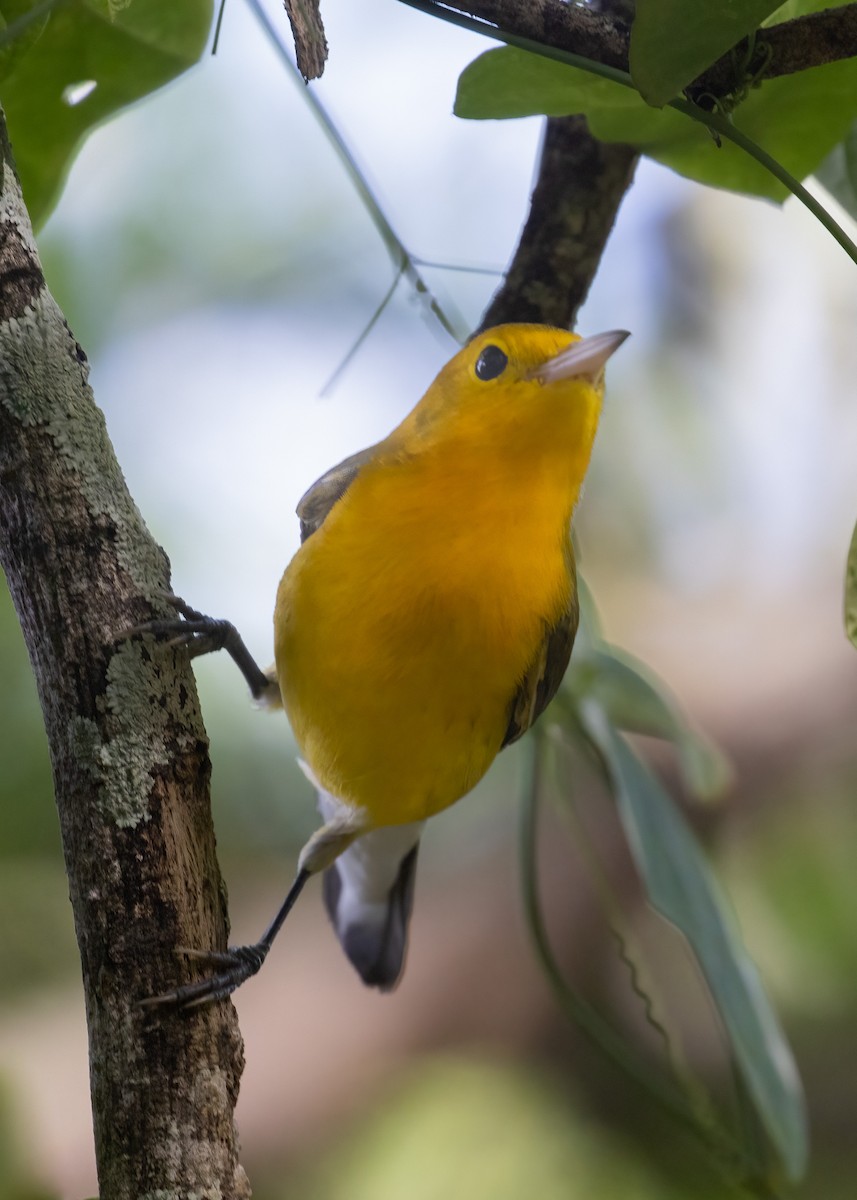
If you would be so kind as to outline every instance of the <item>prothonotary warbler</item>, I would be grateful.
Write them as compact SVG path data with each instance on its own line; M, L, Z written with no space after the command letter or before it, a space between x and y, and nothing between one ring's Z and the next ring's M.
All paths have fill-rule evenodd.
M509 324L481 333L451 359L407 418L382 441L329 470L297 505L303 541L280 582L274 616L275 667L261 672L231 624L205 617L173 597L182 619L151 622L136 629L183 640L193 655L224 647L233 655L258 700L284 705L325 822L302 850L294 883L274 921L257 944L216 952L191 952L213 970L212 976L143 1002L187 1006L222 998L258 970L307 878L322 871L325 904L343 949L366 984L388 991L396 985L404 964L419 840L425 821L470 792L498 754L532 725L556 693L569 661L578 621L575 566L570 536L571 520L590 458L602 403L605 363L628 335L622 330L585 338L552 327Z

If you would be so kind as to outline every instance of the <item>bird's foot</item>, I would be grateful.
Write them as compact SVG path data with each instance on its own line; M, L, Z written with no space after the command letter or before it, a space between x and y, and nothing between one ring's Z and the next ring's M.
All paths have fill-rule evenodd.
M176 618L154 619L125 629L119 634L120 639L146 635L165 640L166 646L184 648L192 658L225 649L241 671L250 689L252 697L262 706L276 710L283 705L275 668L261 669L247 649L234 624L228 620L209 617L194 609L179 597L169 593L161 593L161 598L180 614Z
M212 618L194 609L179 597L171 593L162 593L163 600L174 608L179 615L175 618L155 619L124 629L119 637L126 638L147 635L160 639L167 639L166 644L171 647L185 647L192 658L228 647L238 636L235 626L229 620Z
M194 983L181 985L170 991L138 1001L139 1007L149 1010L165 1008L194 1008L226 998L246 980L258 972L267 955L269 946L261 941L257 944L233 947L224 952L177 948L176 953L215 968L222 968L209 977Z

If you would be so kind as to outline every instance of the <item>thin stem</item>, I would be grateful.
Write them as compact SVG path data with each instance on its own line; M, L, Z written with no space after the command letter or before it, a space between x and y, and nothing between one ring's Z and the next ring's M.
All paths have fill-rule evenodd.
M211 52L212 56L216 55L218 49L220 36L224 15L226 0L220 0L215 27Z
M333 148L378 232L399 274L405 276L418 295L426 299L429 308L446 332L461 345L466 340L467 332L465 324L459 314L447 315L420 273L413 258L393 228L380 203L354 158L338 129L314 90L306 85L276 29L259 0L247 0L248 5L286 68L301 88L303 97Z
M500 268L483 267L465 264L459 264L435 261L413 256L413 261L420 266L439 270L485 276L499 277L504 275L504 270Z
M675 98L667 105L731 141L771 173L817 218L857 265L857 246L824 208L783 166L756 143L719 114L707 111L682 98ZM431 0L400 0L404 4L456 25L552 60L573 66L636 91L633 81L627 72L543 43L505 31L486 22L438 5Z
M662 1043L666 1059L675 1078L680 1081L684 1094L693 1097L695 1111L699 1112L704 1104L706 1117L710 1110L710 1105L701 1088L691 1077L683 1051L656 1011L656 1004L649 985L643 982L643 970L638 959L642 957L638 947L632 946L633 937L625 911L611 883L604 865L579 809L575 788L562 787L558 778L557 750L562 749L570 755L570 746L567 737L561 737L559 726L549 727L547 736L553 743L553 789L555 798L562 794L561 811L571 827L592 887L604 911L622 963L627 969L632 990L641 1002L645 1018ZM551 740L550 734L558 735Z
M670 102L669 106L689 117L704 124L721 136L731 141L771 173L808 209L839 244L853 261L857 264L857 247L822 204L772 156L731 122L716 112L708 113L686 100L678 98Z
M319 394L321 398L328 396L333 389L336 383L366 340L391 300L402 277L404 269L401 265L396 272L392 282L378 306L358 337L322 388Z
M632 1055L626 1043L595 1009L570 988L554 956L545 924L538 892L537 833L541 788L541 767L542 737L533 731L528 742L531 758L528 783L522 801L519 845L522 894L526 922L540 964L563 1010L591 1042L660 1103L662 1107L690 1131L708 1141L709 1131L703 1130L676 1090L653 1073L645 1063Z
M44 16L49 16L52 11L69 2L69 0L43 0L0 31L0 47L10 44L30 25Z
M525 743L531 755L527 784L522 799L519 844L519 862L525 920L539 963L562 1010L594 1047L603 1053L672 1117L697 1139L709 1154L713 1163L732 1183L756 1196L770 1196L767 1186L753 1177L744 1149L737 1144L727 1129L708 1118L707 1107L703 1114L689 1105L679 1090L653 1072L643 1059L635 1055L618 1033L580 996L569 986L553 954L538 893L537 836L539 807L542 789L541 760L545 735L534 729Z

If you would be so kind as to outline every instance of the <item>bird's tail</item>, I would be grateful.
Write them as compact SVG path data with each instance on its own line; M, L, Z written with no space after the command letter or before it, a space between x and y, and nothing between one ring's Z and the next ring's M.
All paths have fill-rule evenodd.
M343 949L366 985L388 992L395 987L403 971L413 899L420 830L410 827L412 841L403 854L402 837L403 827L368 832L352 844L325 872L323 878L323 894L328 913Z
M424 822L419 822L370 830L357 838L336 859L323 875L323 893L326 907L338 938L347 956L365 983L382 991L390 991L395 987L403 971L408 939L408 929L413 903L418 848ZM308 769L303 767L317 789L319 810L326 822L331 822L342 809L342 802L321 787Z

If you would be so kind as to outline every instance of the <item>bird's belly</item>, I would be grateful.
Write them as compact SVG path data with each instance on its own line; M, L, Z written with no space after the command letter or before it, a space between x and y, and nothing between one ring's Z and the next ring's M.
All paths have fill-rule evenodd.
M303 555L303 551L285 573L278 598L276 625L277 668L286 709L301 751L324 787L345 801L365 809L373 826L424 820L459 799L484 775L502 745L516 688L538 652L547 626L568 598L566 567L559 553L549 588L534 586L532 574L503 572L502 580L479 569L464 577L413 571L397 573L395 559L361 577L359 563L342 564L348 571L327 572L323 555Z

